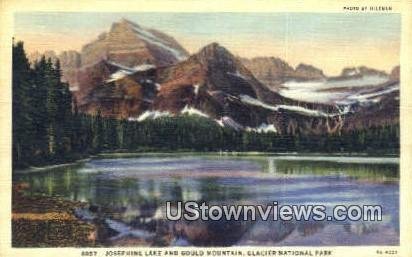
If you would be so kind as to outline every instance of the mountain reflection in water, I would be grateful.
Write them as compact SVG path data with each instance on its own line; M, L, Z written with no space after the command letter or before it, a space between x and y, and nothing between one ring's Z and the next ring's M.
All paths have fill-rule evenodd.
M399 166L397 158L306 157L296 156L237 156L160 154L124 157L119 156L102 159L94 159L81 164L35 172L30 171L14 175L14 180L28 182L30 186L29 194L41 193L89 203L91 208L79 211L79 216L92 220L94 215L104 219L111 232L107 245L117 245L122 238L170 238L161 244L153 245L186 245L209 246L256 245L399 245ZM196 201L216 205L262 204L269 205L276 201L281 205L323 204L330 209L335 205L378 205L383 206L383 220L374 222L298 221L200 221L178 221L174 222L165 220L165 201Z

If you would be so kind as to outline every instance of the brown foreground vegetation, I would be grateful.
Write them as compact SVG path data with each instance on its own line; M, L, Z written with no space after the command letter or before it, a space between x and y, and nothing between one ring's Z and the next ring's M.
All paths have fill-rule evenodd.
M87 223L78 219L74 214L75 208L82 207L84 203L65 200L56 197L42 196L28 196L24 194L24 190L29 186L25 184L17 184L13 186L12 213L12 247L77 247L86 247L96 246L96 229L95 225Z

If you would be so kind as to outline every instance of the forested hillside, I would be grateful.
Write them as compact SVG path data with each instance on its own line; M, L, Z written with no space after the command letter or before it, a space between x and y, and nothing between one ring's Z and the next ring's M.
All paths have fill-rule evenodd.
M62 73L59 61L52 63L51 59L42 58L31 66L28 60L22 42L18 42L13 47L13 77L12 81L13 95L13 167L18 168L68 162L102 151L142 151L146 150L155 151L185 150L194 151L270 151L275 152L286 151L335 152L364 152L399 153L399 125L390 125L330 135L309 136L297 134L291 135L272 132L262 133L244 130L237 130L221 126L211 119L194 115L183 115L153 119L148 119L140 122L127 120L103 118L99 112L95 115L91 115L79 113L76 103L69 89L69 85L61 80Z

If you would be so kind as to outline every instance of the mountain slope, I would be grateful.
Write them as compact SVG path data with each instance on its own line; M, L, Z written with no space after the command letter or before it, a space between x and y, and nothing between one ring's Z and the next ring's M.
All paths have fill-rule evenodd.
M216 43L204 47L197 53L185 60L176 64L164 67L152 68L152 73L137 71L133 72L131 68L124 67L123 70L130 70L117 79L110 79L104 84L92 91L91 95L87 98L89 102L82 106L82 110L92 113L98 109L103 110L102 115L122 118L127 117L140 120L144 117L159 117L164 114L177 115L183 113L191 113L209 117L216 120L220 125L240 129L267 127L270 123L274 131L281 133L297 133L301 131L305 133L332 133L341 126L341 116L343 111L334 106L317 104L307 104L283 97L277 93L270 90L264 85L260 83L242 63L228 51ZM124 95L118 98L107 92L107 88L112 88L115 92L122 91L125 86L125 82L131 80L140 84L133 86L137 88L133 95ZM118 106L123 106L126 99L140 99L141 103L145 99L149 99L145 105L136 102L141 107L133 111L127 110L119 111ZM145 96L138 92L144 90L149 91L156 95Z
M168 110L176 113L186 106L192 106L201 110L216 119L220 119L225 116L229 117L244 125L248 125L253 126L264 118L264 112L258 112L256 106L248 106L241 102L239 96L246 95L255 98L259 95L263 94L263 86L253 76L229 51L215 43L213 43L200 50L197 54L193 55L185 61L162 69L159 73L158 83L160 84L160 90L154 102L153 108L160 110Z
M109 77L102 85L92 88L85 98L79 109L83 112L86 112L94 114L100 112L102 116L122 119L126 119L139 115L150 107L156 94L156 89L152 81L155 77L155 68L149 68L144 70L136 70L127 75L116 78Z

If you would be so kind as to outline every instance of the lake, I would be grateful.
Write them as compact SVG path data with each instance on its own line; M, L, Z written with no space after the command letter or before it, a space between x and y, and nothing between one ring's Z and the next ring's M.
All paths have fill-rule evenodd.
M13 181L26 182L30 185L28 194L42 194L80 201L89 202L90 208L78 211L78 215L86 220L91 220L97 216L112 230L104 244L112 246L127 238L169 238L153 245L174 245L179 246L190 245L213 246L250 245L281 246L291 245L300 246L375 245L399 245L399 159L388 157L339 157L284 155L263 155L201 154L183 153L179 154L105 155L77 164L56 168L19 172L13 175ZM164 220L164 206L166 201L188 201L190 200L218 204L237 205L241 204L266 205L276 201L280 204L323 204L330 210L334 205L382 205L383 221L261 221L213 221L173 222Z

